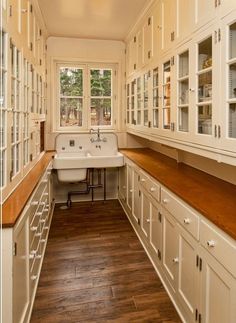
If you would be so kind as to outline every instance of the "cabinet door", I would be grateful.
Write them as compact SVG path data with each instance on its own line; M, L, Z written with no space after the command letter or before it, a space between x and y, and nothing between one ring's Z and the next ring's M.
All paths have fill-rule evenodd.
M16 0L8 0L7 6L8 10L8 22L9 32L13 31L12 32L14 35L16 32L20 32L20 22L21 14L19 10L18 1Z
M34 49L34 31L35 25L34 27L35 21L33 10L33 7L31 3L32 2L28 0L28 12L27 10L28 18L28 47L32 52Z
M130 212L132 211L133 192L133 183L132 166L128 164L127 165L127 205Z
M151 60L153 56L153 16L151 15L149 15L145 22L144 26L143 27L143 55L144 55L143 59L144 65L148 64Z
M150 205L149 198L150 198L148 193L143 189L141 191L142 204L141 219L141 226L142 230L146 237L149 237L150 233Z
M195 311L197 307L198 297L198 293L199 289L198 284L199 273L196 266L197 252L197 241L189 234L178 224L178 240L179 252L178 260L179 258L178 273L178 296L184 309L190 321L194 321L195 317Z
M160 58L162 47L162 5L161 1L158 1L153 9L153 56L155 60Z
M133 171L133 201L132 214L136 222L139 222L140 217L141 205L140 193L139 186L139 174L138 170L134 168Z
M193 42L194 48L195 65L191 70L195 75L191 78L195 80L195 84L189 86L194 89L190 94L193 101L192 112L194 124L190 125L192 129L192 134L191 138L197 143L203 145L216 147L219 146L219 139L216 137L215 128L218 118L219 96L220 90L219 73L220 49L218 41L218 30L214 24L197 35Z
M27 231L28 226L28 222L24 221L16 230L14 233L15 255L13 261L13 278L14 276L13 285L13 322L16 323L23 322L27 313L28 308L29 304L29 298L28 281L29 277L28 270L28 229Z
M119 182L119 195L122 202L124 203L126 199L126 166L124 166L119 168L118 178Z
M179 259L178 258L178 238L176 228L176 223L174 219L167 211L163 210L162 212L163 216L163 268L168 281L173 289L176 290L178 266Z
M202 292L201 297L202 301L201 308L202 323L221 323L223 322L232 323L236 322L236 281L224 268L221 264L217 261L205 250L201 247L201 254L203 266L202 275Z
M177 0L162 0L162 15L163 13L162 20L162 40L163 38L162 45L162 51L166 51L173 47L176 37L177 17Z
M193 4L193 6L195 5L195 28L197 29L203 26L208 23L214 18L216 17L217 13L217 0L195 0L195 4Z
M162 216L160 206L157 202L156 204L152 198L150 201L151 205L150 206L151 210L150 234L150 242L152 247L157 255L158 258L161 262L162 254Z
M222 93L221 100L219 108L220 110L217 136L221 142L221 148L225 150L236 152L236 26L235 17L236 11L235 11L222 20L220 31L221 30L222 35L221 39L222 57L222 66L221 64L222 72Z
M182 41L185 38L190 36L194 29L195 19L195 0L179 0L177 4L178 6L178 22L177 20L178 29L177 27L178 33L177 35L178 41Z

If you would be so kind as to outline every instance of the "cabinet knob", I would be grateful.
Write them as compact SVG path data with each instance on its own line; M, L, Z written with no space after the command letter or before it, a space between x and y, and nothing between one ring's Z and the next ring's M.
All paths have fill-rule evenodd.
M195 89L193 88L189 88L189 92L195 92Z
M165 198L162 200L163 204L167 204L169 201L169 200Z
M156 191L156 188L152 187L150 189L151 193L152 192Z
M38 227L34 226L29 229L32 231L36 231L38 229L36 228Z
M141 182L145 182L145 179L143 178L141 178Z
M34 259L34 254L30 254L29 257L29 259Z
M213 247L215 246L215 241L213 240L208 240L207 242L207 246L212 248Z
M32 255L35 255L37 252L37 250L33 250L29 253Z
M46 239L41 239L40 241L41 243L45 243L46 241Z
M30 204L33 206L37 206L39 202L38 201L34 201Z
M180 260L176 257L175 258L174 257L172 261L174 262L172 263L178 263L179 261Z
M150 223L150 219L147 219L146 222L149 223Z
M130 193L134 192L134 190L132 189L130 189Z
M32 279L33 281L37 279L37 275L32 275L31 277L31 281Z
M190 219L189 218L185 218L184 220L184 224L190 224Z

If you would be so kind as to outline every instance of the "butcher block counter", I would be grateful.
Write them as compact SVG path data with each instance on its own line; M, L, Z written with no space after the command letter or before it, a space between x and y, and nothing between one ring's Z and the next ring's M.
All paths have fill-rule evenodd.
M157 152L147 148L139 148L135 149L121 149L120 152L129 159L166 187L199 212L230 236L236 240L236 186L182 163L177 163L175 160Z
M2 205L2 227L13 227L18 219L28 200L34 189L37 185L43 173L48 166L55 152L46 152L29 173L22 181Z

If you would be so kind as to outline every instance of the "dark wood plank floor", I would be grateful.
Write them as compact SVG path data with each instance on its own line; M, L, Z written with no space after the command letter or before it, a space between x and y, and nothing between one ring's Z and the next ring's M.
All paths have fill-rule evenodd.
M70 210L61 210L57 205L54 215L40 279L32 315L31 323L42 322L48 323L83 322L159 322L172 323L181 322L169 298L155 272L118 201L114 200L105 203L101 202L73 204Z

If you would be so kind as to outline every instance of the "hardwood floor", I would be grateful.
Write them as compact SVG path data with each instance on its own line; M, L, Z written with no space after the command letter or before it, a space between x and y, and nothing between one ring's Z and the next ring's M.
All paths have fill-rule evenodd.
M112 201L102 202L73 204L70 210L63 210L56 206L45 256L31 320L31 323L42 322L48 323L83 322L118 322L122 323L131 322L157 322L174 323L181 322L172 304L135 233L132 228L118 201Z

